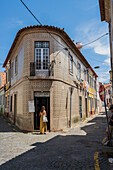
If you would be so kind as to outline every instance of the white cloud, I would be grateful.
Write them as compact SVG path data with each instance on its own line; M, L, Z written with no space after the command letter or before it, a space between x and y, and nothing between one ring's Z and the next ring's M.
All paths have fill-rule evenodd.
M107 78L99 77L99 82L105 83L105 82L109 83L109 79Z
M99 41L95 43L90 47L94 48L94 52L101 55L105 55L109 56L110 54L109 46L102 44L103 43Z
M109 69L107 70L106 70L102 68L99 72L98 70L98 75L99 77L98 78L100 82L105 83L109 83L110 79Z
M109 39L109 35L107 35L103 37L96 41L95 42L83 47L82 51L84 52L87 48L87 52L89 48L89 52L90 56L93 48L93 52L94 50L93 56L97 54L101 55L102 57L102 59L95 58L98 62L98 60L102 61L101 65L99 70L96 70L98 76L99 81L103 83L109 83L110 79L110 77L108 69L110 69L110 56ZM102 21L95 20L93 20L86 23L83 23L80 25L75 29L76 33L75 33L76 35L75 40L82 43L83 45L93 41L100 37L108 32L107 24L100 22Z
M23 25L23 21L21 20L16 20L15 23L16 24L20 26Z
M103 64L110 65L110 58L106 58L108 59L105 59Z
M83 45L93 41L94 40L100 37L108 31L105 25L103 27L103 24L99 23L95 20L94 20L90 21L90 22L86 24L86 23L82 25L77 27L76 32L78 33L78 37L77 35L76 40L79 39L81 40L79 41L81 41ZM95 53L102 55L105 55L110 56L110 51L109 46L108 35L106 35L106 36L102 38L95 42L83 47L85 49L93 49Z
M9 21L8 26L9 28L13 28L19 26L23 26L24 22L23 24L23 21L15 18L13 18Z

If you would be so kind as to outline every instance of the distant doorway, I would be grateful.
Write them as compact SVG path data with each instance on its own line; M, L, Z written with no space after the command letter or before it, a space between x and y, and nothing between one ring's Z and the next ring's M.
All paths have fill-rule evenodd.
M42 106L45 106L45 110L46 108L48 122L47 123L47 129L50 130L50 97L35 97L35 106L34 121L34 130L39 130L40 128L40 119L39 114Z

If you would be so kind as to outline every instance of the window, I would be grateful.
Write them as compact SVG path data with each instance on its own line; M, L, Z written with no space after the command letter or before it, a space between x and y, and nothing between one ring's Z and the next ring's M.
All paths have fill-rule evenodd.
M91 76L89 76L89 80L90 86L91 88Z
M70 56L70 72L73 73L73 59L71 55Z
M96 80L94 80L94 88L96 91Z
M36 70L48 70L49 56L49 42L35 42L35 59L36 67L35 65Z
M86 82L86 70L84 68L84 79Z
M15 59L15 74L17 74L18 68L18 56L16 56Z
M11 78L13 78L13 61L11 64Z
M89 74L87 70L87 80L89 84Z
M79 96L79 109L80 121L82 118L82 98L83 97Z
M81 66L79 62L78 65L78 77L81 78Z
M12 112L12 101L13 97L11 95L10 102L10 112Z
M6 86L7 84L7 70L6 72Z

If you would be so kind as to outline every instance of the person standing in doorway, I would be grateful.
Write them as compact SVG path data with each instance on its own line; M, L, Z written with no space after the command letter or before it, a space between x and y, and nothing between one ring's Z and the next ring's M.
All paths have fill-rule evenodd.
M42 106L41 110L39 114L40 118L40 134L46 134L47 130L47 123L48 122L44 121L43 120L44 115L46 118L47 115L45 110L45 106Z

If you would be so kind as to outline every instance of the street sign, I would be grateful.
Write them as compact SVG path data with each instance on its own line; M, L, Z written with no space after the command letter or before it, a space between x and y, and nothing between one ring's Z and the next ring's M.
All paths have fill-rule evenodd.
M29 108L29 112L35 112L34 101L33 99L32 101L28 101Z
M99 90L99 94L101 101L104 101L105 109L106 117L107 121L108 133L109 143L111 143L111 139L109 126L108 117L106 105L105 94L105 89L103 85L100 85Z
M101 101L104 101L105 99L105 90L103 85L100 85L99 90L99 94Z

